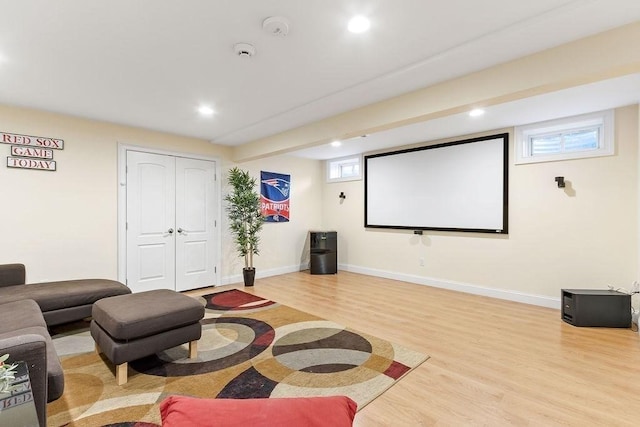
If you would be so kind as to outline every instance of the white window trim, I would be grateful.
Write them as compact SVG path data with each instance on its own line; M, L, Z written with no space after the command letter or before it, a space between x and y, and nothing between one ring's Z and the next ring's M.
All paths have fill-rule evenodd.
M607 156L614 154L614 110L607 110L587 114L542 122L515 127L515 151L516 155L515 164L523 164L556 161L584 158ZM547 155L533 156L529 154L528 140L530 136L535 135L573 129L581 127L595 126L593 125L602 125L602 129L600 145L597 149L581 151L558 153Z
M357 154L355 155L348 156L337 158L329 159L325 161L325 170L326 182L330 183L335 182L341 182L361 180L362 178L362 154ZM330 174L331 166L334 163L340 162L357 157L358 161L358 168L359 172L358 175L348 177L334 178L330 178Z

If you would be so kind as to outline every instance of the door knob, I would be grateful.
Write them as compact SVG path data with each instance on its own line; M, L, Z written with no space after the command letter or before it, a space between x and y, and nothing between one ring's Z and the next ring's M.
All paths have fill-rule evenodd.
M166 231L170 234L173 234L174 231L173 228L170 228Z
M179 228L178 227L177 232L181 234L186 231L181 228Z

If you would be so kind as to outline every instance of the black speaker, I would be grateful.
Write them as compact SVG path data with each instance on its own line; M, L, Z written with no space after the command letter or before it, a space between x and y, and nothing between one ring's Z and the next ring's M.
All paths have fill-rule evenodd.
M310 234L310 274L337 274L337 232L334 231L320 232L311 231Z
M615 328L627 328L631 326L631 295L610 290L563 289L561 293L561 298L562 308L561 312L562 320L572 325L577 326L610 327Z

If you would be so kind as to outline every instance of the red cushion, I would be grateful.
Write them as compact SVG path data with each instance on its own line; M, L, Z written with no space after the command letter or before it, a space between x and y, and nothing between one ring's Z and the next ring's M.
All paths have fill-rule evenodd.
M160 409L163 427L204 427L208 426L241 427L249 426L254 427L266 426L270 427L285 426L319 427L330 426L334 427L351 426L357 409L357 404L347 396L282 398L246 399L203 399L181 396L169 396L160 405Z

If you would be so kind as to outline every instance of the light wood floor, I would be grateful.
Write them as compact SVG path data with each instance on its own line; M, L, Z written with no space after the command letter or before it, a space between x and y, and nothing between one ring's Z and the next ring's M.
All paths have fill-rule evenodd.
M334 275L310 275L308 271L256 280L255 286L245 288L240 284L222 287L217 290L235 287L428 354L432 357L359 412L355 420L354 426L478 426L522 425L541 426L565 425L586 426L640 426L640 336L629 329L585 328L574 327L561 321L559 310L545 308L345 272Z

